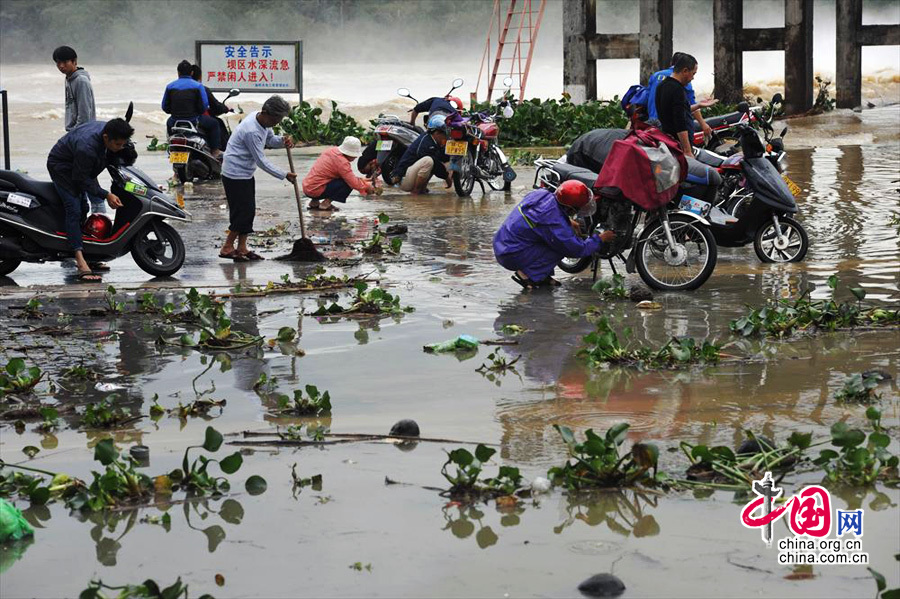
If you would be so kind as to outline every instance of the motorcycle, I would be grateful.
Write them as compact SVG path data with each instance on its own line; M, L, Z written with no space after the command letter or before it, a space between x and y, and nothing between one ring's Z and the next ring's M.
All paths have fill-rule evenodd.
M722 178L722 183L716 193L715 207L720 209L731 217L726 223L712 221L712 231L718 245L725 247L739 247L752 242L758 258L763 262L798 262L804 259L809 247L808 235L803 225L791 216L799 212L794 197L800 193L800 188L780 172L785 155L783 139L787 132L787 127L777 136L773 136L772 126L764 127L765 147L756 132L747 122L736 127L736 133L742 152L726 157L700 149L695 149L695 156L699 161L717 169Z
M379 115L374 128L374 135L376 143L376 159L384 181L389 182L391 174L407 148L423 133L424 129L400 120L396 115Z
M691 198L681 197L661 208L648 212L612 188L604 188L597 198L597 208L593 215L578 219L579 231L586 236L593 234L597 227L617 233L614 241L604 245L598 253L584 258L565 258L558 264L562 270L569 273L578 273L592 265L595 279L600 260L607 260L615 273L614 257L625 263L626 272L632 273L636 270L643 281L652 288L665 291L692 290L701 287L713 273L717 259L717 247L706 216L689 210ZM534 187L555 190L564 180L578 180L593 190L599 174L587 169L552 160L538 159L535 163L536 169Z
M740 151L740 146L738 132L740 127L747 125L758 127L770 132L777 106L783 104L783 96L779 93L774 95L769 105L768 115L762 106L750 108L748 102L741 102L737 104L738 111L709 118L706 122L712 130L712 134L707 141L699 125L695 121L693 145L723 155L728 156Z
M221 161L212 155L212 150L201 128L196 124L188 120L177 120L173 125L168 138L168 147L167 151L169 160L173 167L177 178L181 184L197 179L202 180L213 180L221 177ZM224 148L230 135L230 129L221 118L215 117L220 131L220 139ZM225 104L230 98L240 94L240 90L232 88L222 103Z
M108 261L130 253L139 267L152 276L169 276L180 270L185 258L185 246L179 232L164 220L191 221L190 214L177 206L174 199L162 192L149 176L132 165L138 154L131 142L106 168L112 179L111 191L124 203L116 212L110 235L104 239L83 236L83 254L88 262ZM52 182L39 181L12 171L0 170L0 276L10 274L23 262L60 261L74 256L65 234L65 210ZM124 120L130 121L134 106L130 104Z
M500 129L496 122L498 118L510 118L514 114L509 95L512 79L508 76L504 81L507 91L496 104L493 113L483 112L471 113L467 116L452 115L448 120L450 130L445 152L451 159L452 179L456 193L462 198L470 195L477 180L483 193L485 181L492 190L510 191L512 181L516 179L516 174L498 144Z

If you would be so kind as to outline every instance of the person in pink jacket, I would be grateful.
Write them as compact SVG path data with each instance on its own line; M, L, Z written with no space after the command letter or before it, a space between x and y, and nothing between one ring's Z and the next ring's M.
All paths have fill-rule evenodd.
M351 162L362 154L361 142L357 137L349 136L344 138L342 144L328 149L319 156L302 182L303 193L311 198L308 210L337 211L337 207L332 202L345 202L351 191L355 190L364 195L381 192L381 188L366 180L355 175L352 170Z

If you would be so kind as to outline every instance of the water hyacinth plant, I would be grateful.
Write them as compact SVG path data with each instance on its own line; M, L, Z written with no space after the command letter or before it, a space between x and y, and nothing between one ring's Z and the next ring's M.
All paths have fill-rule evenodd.
M685 365L695 363L716 364L720 357L721 345L715 342L705 341L699 343L692 338L673 338L660 348L656 349L638 345L629 341L632 332L629 328L623 329L622 340L604 316L597 320L595 331L584 337L587 347L580 351L579 355L585 358L592 367L604 364L614 364L644 368L661 368Z
M586 430L584 441L578 441L570 428L559 425L553 425L566 445L569 457L562 466L551 468L547 475L554 484L561 485L573 490L592 488L623 487L642 482L650 482L655 478L659 454L659 450L655 445L647 443L635 443L628 452L620 453L620 449L624 441L630 425L626 423L620 423L608 429L603 436L598 435L591 429ZM653 476L649 475L652 468Z
M837 275L832 275L828 278L827 285L832 290L830 299L813 300L810 296L815 287L808 287L796 300L782 299L772 302L761 308L750 308L749 314L730 322L731 333L745 337L786 337L797 331L816 331L821 330L832 331L837 329L864 326L900 325L900 311L881 308L865 308L861 301L867 296L863 288L848 288L854 300L839 302L836 298L839 281Z

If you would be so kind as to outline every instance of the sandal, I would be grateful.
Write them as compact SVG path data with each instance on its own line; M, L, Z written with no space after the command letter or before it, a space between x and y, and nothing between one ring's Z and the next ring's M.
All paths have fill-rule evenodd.
M96 273L91 270L85 271L79 271L76 276L79 281L86 282L102 282L102 276Z
M247 253L242 255L252 261L261 261L266 259L262 256L258 254L253 251L248 251Z
M510 278L525 289L534 289L548 287L557 287L562 286L560 282L550 277L538 282L533 281L528 277L523 277L516 273Z
M323 207L318 205L314 206L308 206L308 210L314 211L333 212L337 212L341 210L332 204L327 207Z
M235 252L231 255L231 259L235 262L249 262L251 259L245 254L241 254L237 252Z
M110 272L110 267L106 264L102 262L89 262L88 264L92 271L96 273L97 272Z
M235 251L236 250L232 250L229 252L220 252L219 256L217 257L224 259L232 259L234 255Z

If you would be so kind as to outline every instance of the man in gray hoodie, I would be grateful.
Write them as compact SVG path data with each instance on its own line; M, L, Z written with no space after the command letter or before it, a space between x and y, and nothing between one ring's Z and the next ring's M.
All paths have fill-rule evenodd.
M65 128L67 132L83 124L96 120L96 113L94 97L91 81L88 72L77 65L77 54L73 48L66 46L60 46L54 50L52 57L59 71L66 76L65 87ZM91 205L92 212L101 213L106 211L104 202L97 203L92 200Z

